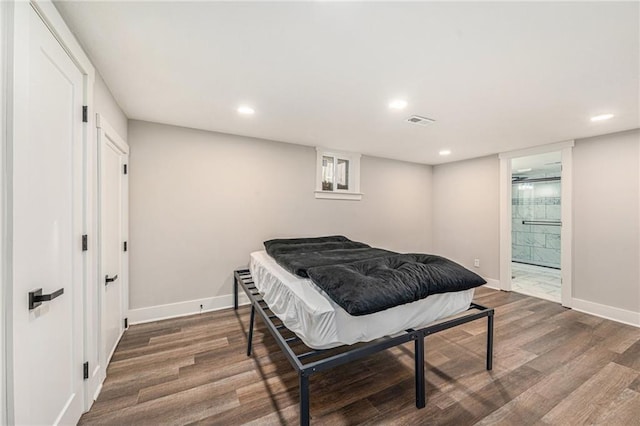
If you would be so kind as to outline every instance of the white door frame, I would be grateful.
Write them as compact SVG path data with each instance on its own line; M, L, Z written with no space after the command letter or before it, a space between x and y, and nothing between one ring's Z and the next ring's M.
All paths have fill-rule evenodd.
M6 287L9 282L6 278L7 271L5 266L10 264L7 258L6 241L6 231L5 212L6 204L5 200L6 194L6 174L8 170L6 163L7 154L8 126L9 121L7 105L10 100L8 89L9 85L8 48L12 31L9 16L13 16L12 11L13 4L9 2L0 2L0 59L0 180L0 242L0 298L0 424L8 424L9 419L7 414L6 359L6 301L10 294Z
M116 147L125 157L128 164L129 147L126 142L107 121L102 115L96 113L97 140L98 168L99 183L98 188L98 222L102 224L102 202L104 189L102 179L102 160L101 155L102 144L107 141ZM104 336L102 330L102 318L103 298L105 290L103 283L105 273L103 263L103 235L102 226L98 231L98 286L99 290L98 309L98 317L99 349L100 353L99 360L99 386L95 395L96 399L101 388L101 384L106 377L106 369L113 352L106 354L102 354ZM128 312L129 277L128 268L128 252L121 251L122 260L121 281L123 295L122 306L122 311L125 316ZM122 188L122 234L124 241L128 241L128 175L123 175Z
M512 175L511 162L512 158L541 154L551 152L560 151L562 164L561 179L561 219L562 223L561 232L561 304L566 307L572 307L572 172L572 149L575 143L571 140L520 150L507 152L499 154L500 162L500 289L511 292L512 233Z
M13 292L11 267L13 246L11 231L13 223L11 215L13 210L12 187L12 146L20 141L14 141L12 111L8 106L13 104L13 74L14 56L21 53L14 50L14 36L16 29L27 24L21 14L15 13L16 2L10 1L0 3L0 18L2 22L0 71L2 75L1 81L3 86L0 112L2 116L2 123L0 140L2 144L0 183L0 232L2 243L0 261L2 308L2 328L1 359L2 363L0 396L2 394L0 423L7 424L13 423L14 415L12 382L13 348L12 323L13 311L12 296ZM57 10L50 0L30 0L29 4L36 12L74 62L84 77L83 103L91 112L93 108L93 87L95 79L95 69ZM91 202L95 192L95 160L94 135L92 114L88 114L88 122L84 123L83 130L84 185L83 190L83 234L95 235L95 209ZM85 334L85 359L87 359L87 335L96 332L88 327L90 323L89 318L96 313L86 309L92 305L87 302L87 286L94 285L95 274L89 272L95 269L96 250L91 250L91 239L89 239L89 250L86 254L83 267ZM92 399L87 398L85 385L85 409L89 408Z

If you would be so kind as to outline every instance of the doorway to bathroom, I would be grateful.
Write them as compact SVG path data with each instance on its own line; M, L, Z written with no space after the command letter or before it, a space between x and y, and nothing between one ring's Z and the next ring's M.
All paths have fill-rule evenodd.
M546 153L514 158L511 162L511 215L512 219L511 290L517 292L561 303L561 235L562 225L561 216L562 202L561 191L562 179L561 174L562 168L561 151Z
M572 306L572 268L571 264L572 218L571 192L572 188L572 156L573 140L523 150L501 153L500 157L500 277L499 288L506 291L513 291L556 302L568 307Z

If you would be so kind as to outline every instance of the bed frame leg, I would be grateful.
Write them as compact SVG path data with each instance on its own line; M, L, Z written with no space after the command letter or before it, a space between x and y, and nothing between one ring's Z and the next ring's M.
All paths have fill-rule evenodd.
M424 347L425 349L424 337L420 336L415 340L415 351L414 355L415 367L415 379L416 401L416 408L424 408L426 405L425 382L424 369Z
M234 297L234 310L237 310L238 308L238 297L239 299L238 290L238 282L237 278L234 272L234 285L233 289Z
M487 338L487 349L486 370L492 370L493 358L493 333L494 317L492 311L487 317L488 321Z
M299 372L299 378L300 408L300 426L309 426L310 422L309 403L309 377L303 372Z
M252 350L252 341L254 328L255 316L255 307L252 303L251 309L250 318L249 330L247 344L247 356L251 356Z

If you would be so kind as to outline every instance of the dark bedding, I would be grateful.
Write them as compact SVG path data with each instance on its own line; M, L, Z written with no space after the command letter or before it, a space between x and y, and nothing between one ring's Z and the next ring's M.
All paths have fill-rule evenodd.
M373 313L399 305L416 301L433 294L466 290L484 284L485 280L458 264L440 256L421 254L401 254L351 263L315 267L308 270L309 277L337 303L351 315L364 315Z
M421 254L401 254L381 249L373 248L365 244L352 241L342 236L314 238L284 239L265 241L266 252L286 269L302 277L309 277L337 303L351 315L367 315L399 305L416 301L433 294L466 290L487 283L481 277L458 264L440 256Z
M398 253L371 247L366 244L349 240L342 236L331 236L329 237L269 240L264 243L267 253L272 257L284 268L290 272L304 278L308 277L308 269L314 267L348 263L390 255L394 255Z

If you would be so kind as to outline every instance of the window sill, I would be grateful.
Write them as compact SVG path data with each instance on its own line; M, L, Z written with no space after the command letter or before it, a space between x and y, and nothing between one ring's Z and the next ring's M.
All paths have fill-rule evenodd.
M358 201L362 199L362 193L348 192L326 191L315 191L315 199L326 199L349 200L353 200Z

